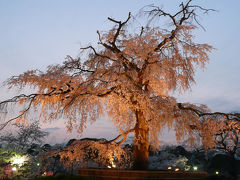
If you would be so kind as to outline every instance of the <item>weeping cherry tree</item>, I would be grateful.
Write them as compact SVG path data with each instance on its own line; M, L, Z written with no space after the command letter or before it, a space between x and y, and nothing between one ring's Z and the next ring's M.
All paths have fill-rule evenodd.
M197 19L197 13L207 13L212 10L196 5L192 5L192 0L189 0L185 3L181 3L177 12L171 14L156 6L147 6L140 11L141 16L134 17L130 12L127 18L122 21L111 18L107 19L114 25L110 30L102 32L97 31L98 43L97 47L90 46L82 48L79 57L75 58L67 56L63 64L49 66L46 71L31 70L7 80L7 86L11 88L16 87L20 89L27 87L32 87L33 93L19 95L0 103L2 109L8 110L9 104L21 105L25 108L20 111L18 116L7 120L2 124L2 128L12 121L26 120L31 111L40 112L39 120L48 121L59 118L60 115L67 120L67 127L70 132L75 127L81 134L88 121L93 122L98 120L100 116L106 113L118 130L119 136L107 142L111 144L121 144L127 137L129 133L134 133L133 169L148 169L149 145L156 148L159 144L159 137L166 126L175 130L178 142L184 137L188 137L192 141L196 139L193 127L197 127L203 137L202 142L207 146L213 146L214 138L212 133L216 128L216 121L212 121L210 112L205 105L198 106L188 103L178 103L175 98L171 96L171 92L183 92L189 89L194 82L194 74L198 67L204 69L206 64L209 60L208 54L214 48L210 45L196 43L192 32L200 25ZM139 22L145 24L139 29ZM167 26L161 22L168 20ZM147 17L149 21L143 21Z

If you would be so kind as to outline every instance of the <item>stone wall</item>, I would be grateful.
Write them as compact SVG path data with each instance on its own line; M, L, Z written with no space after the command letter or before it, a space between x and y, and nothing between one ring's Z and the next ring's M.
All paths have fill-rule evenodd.
M115 179L124 180L128 179L129 180L148 180L167 179L173 179L171 180L178 179L186 179L202 180L206 178L208 173L204 172L182 172L162 171L143 171L125 170L105 169L79 169L78 174L82 179L86 179L105 180L111 180Z

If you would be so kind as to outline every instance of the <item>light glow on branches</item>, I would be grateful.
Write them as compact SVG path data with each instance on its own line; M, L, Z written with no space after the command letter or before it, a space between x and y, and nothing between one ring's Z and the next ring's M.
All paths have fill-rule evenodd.
M27 156L21 156L17 155L11 158L11 164L14 165L18 165L20 168L24 163L24 162L28 160Z
M116 168L116 165L114 163L114 158L112 156L110 159L110 163L112 168Z

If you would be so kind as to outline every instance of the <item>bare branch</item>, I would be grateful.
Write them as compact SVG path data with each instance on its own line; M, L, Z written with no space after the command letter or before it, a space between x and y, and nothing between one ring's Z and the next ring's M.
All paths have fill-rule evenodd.
M65 66L64 64L63 69L71 69L69 70L76 69L80 71L80 72L84 72L95 73L95 71L88 69L83 69L81 66L81 64L75 64L77 63L73 64L65 63ZM73 62L77 61L76 60L72 58L72 57L68 55L66 58L70 60L71 62L69 63ZM78 61L80 62L79 58ZM83 47L82 49L84 49Z
M122 23L121 21L117 21L109 17L108 16L108 20L112 21L113 22L118 24L118 27L113 39L112 42L109 43L111 44L115 47L116 47L115 43L117 38L118 37L123 26L128 22L131 17L131 13L129 11L128 18Z
M82 48L80 49L86 50L87 49L91 49L94 53L95 55L101 57L101 58L105 58L112 61L117 61L113 59L108 56L97 53L96 49L91 46L87 46L89 47Z

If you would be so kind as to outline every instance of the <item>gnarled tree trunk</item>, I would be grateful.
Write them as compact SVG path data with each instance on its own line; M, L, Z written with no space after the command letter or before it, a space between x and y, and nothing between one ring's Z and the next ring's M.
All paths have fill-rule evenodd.
M136 118L137 120L135 128L134 142L133 159L133 168L139 170L148 169L148 165L149 149L149 129L144 117L143 112L139 111L137 111L136 114Z

